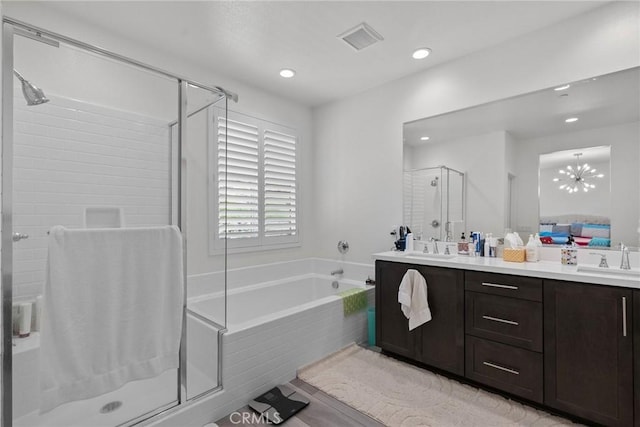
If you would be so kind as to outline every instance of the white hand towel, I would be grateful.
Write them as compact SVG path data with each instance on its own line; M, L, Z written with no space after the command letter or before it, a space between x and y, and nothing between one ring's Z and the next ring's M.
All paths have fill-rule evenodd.
M432 319L431 313L428 302L427 291L427 284L425 279L417 270L409 269L404 275L400 285L398 293L398 302L400 303L402 312L409 321L408 324L409 330L412 330Z
M153 377L166 370L178 367L178 353L182 326L183 288L182 238L179 230L174 226L139 228L100 229L67 229L58 225L50 230L47 275L45 283L40 362L40 413L45 412L65 402L93 397L116 389L130 381Z

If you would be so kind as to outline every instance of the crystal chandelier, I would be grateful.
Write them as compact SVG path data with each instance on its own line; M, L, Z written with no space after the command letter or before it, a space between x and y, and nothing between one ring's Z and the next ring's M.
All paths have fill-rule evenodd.
M601 178L605 176L601 173L597 173L596 169L592 168L586 163L580 166L579 159L582 153L575 153L576 161L575 168L571 165L565 166L567 167L558 171L563 176L554 178L553 181L562 183L559 187L560 190L565 190L569 193L574 193L580 190L587 192L591 189L595 188L595 186L591 181L596 178Z

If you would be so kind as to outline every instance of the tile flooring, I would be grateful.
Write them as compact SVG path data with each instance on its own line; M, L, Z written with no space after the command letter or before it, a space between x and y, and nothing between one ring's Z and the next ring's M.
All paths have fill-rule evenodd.
M298 379L294 379L287 385L296 391L302 394L310 400L310 404L296 415L285 422L287 427L383 427L384 425L317 389L317 388ZM239 426L249 427L267 424L243 424L238 422L242 416L235 415L233 421L229 415L216 422L219 427L225 427ZM253 412L247 405L236 412L243 413L251 413Z

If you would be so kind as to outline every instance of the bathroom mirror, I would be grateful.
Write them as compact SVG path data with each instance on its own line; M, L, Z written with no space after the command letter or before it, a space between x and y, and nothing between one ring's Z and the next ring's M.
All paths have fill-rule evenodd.
M578 246L603 247L611 247L611 227L610 146L600 146L558 151L539 155L539 233L544 244L567 244L570 236Z
M630 69L578 81L407 123L403 127L403 158L405 171L443 165L465 173L465 217L467 230L480 231L503 235L506 229L516 230L525 235L538 232L547 205L539 192L540 156L556 152L568 151L574 153L593 147L608 147L610 168L608 183L610 190L608 200L592 198L590 204L575 210L574 215L587 215L606 204L610 221L610 239L613 247L622 241L629 245L640 246L640 143L640 66ZM405 192L405 199L411 195Z

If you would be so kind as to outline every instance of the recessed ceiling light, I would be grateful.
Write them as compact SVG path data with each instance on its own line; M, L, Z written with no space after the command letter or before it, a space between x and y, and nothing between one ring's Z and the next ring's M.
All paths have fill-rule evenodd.
M279 73L281 77L286 78L290 78L294 77L296 73L295 70L286 68L281 70L280 71Z
M564 121L567 123L571 123L575 122L579 120L577 117L571 117L573 118L569 118Z
M560 91L565 90L569 88L570 88L571 85L570 84L566 84L568 85L564 85L559 87L554 88L555 91Z
M431 138L428 136L424 136L420 138L420 140L425 141L429 140Z
M419 48L413 52L412 57L415 59L423 59L427 57L431 53L431 49L427 48Z

